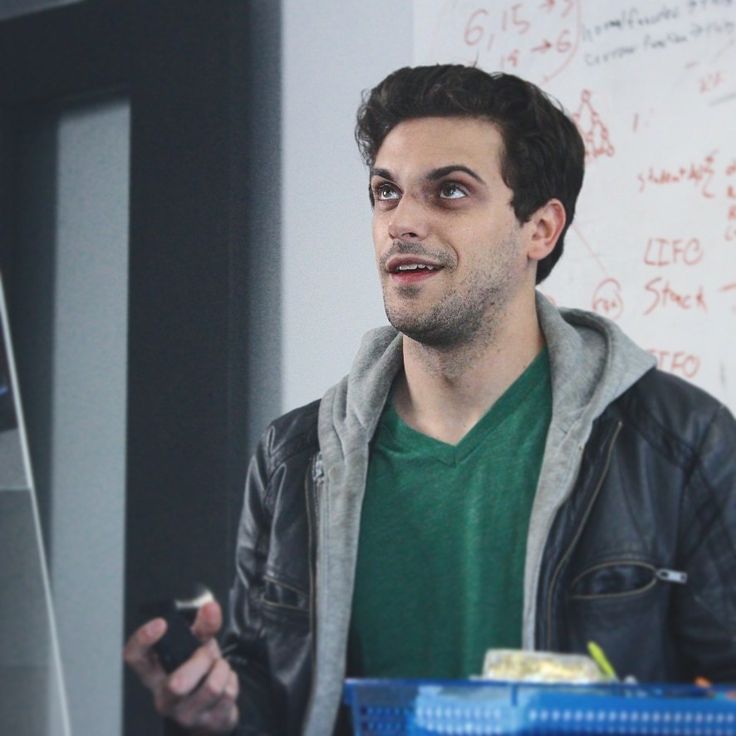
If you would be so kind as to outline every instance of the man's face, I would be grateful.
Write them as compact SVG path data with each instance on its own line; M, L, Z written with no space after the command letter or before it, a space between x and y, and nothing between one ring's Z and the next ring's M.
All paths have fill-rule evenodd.
M512 193L501 177L500 164L503 147L501 135L492 123L478 118L434 117L405 120L390 131L377 153L369 182L374 199L373 236L387 316L395 328L417 341L439 347L449 347L471 341L474 337L493 334L494 328L509 310L522 285L534 285L534 265L526 256L530 224L520 225L510 205Z

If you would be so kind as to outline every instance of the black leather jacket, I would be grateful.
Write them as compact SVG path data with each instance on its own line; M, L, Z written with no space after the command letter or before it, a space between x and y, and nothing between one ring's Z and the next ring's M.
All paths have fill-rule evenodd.
M643 681L689 681L700 674L715 681L736 680L736 424L727 409L706 394L676 378L652 369L605 410L593 426L573 493L558 512L546 543L537 595L536 649L581 653L590 639L601 645L619 674L631 674ZM241 734L298 734L309 697L312 672L315 516L313 482L317 452L317 401L278 419L266 432L249 470L238 550L238 577L231 596L231 626L223 643L241 679Z

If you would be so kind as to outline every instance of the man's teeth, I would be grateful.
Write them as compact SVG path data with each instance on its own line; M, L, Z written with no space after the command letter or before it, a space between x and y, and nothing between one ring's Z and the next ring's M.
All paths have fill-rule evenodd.
M425 264L415 263L413 264L402 264L397 267L397 271L405 271L424 270L428 270L430 271L435 270L435 267Z

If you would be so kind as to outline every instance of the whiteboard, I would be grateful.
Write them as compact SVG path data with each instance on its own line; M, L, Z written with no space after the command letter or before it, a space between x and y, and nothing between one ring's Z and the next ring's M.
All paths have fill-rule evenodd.
M641 0L637 2L603 2L599 0L530 0L524 1L414 0L414 63L475 63L489 71L505 71L529 79L557 98L576 121L586 146L586 174L575 218L565 240L565 254L540 290L561 306L586 307L614 320L643 347L656 356L659 367L696 383L736 410L736 116L736 0Z

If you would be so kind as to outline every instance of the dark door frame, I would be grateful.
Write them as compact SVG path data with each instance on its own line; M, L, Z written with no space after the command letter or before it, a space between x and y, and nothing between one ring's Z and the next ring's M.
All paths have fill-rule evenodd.
M260 247L268 248L269 269L278 268L278 221L251 213L264 205L264 186L271 201L278 192L280 3L263 0L87 0L0 22L0 112L3 118L0 153L12 162L13 138L27 109L65 99L123 93L131 104L127 460L125 584L125 635L140 623L139 605L195 581L205 581L222 601L233 577L232 553L248 447L248 387L257 370L248 356L252 350L251 314L269 314L269 325L257 327L277 345L279 293L272 285L265 296L254 287ZM125 680L124 733L130 736L161 731L147 693L128 673ZM12 174L5 173L0 191L0 212L11 225L0 241L0 260L10 296L11 321L22 320L22 314L13 314ZM267 127L269 135L248 146Z

